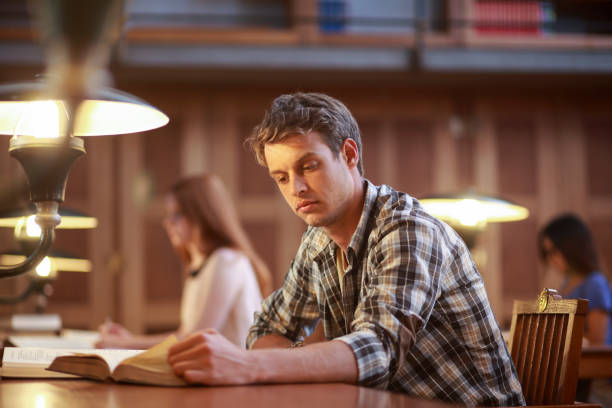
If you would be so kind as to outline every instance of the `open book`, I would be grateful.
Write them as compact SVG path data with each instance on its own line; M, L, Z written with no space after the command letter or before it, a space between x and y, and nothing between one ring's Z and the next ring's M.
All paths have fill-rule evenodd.
M182 379L176 376L167 361L168 349L178 341L174 335L169 337L161 343L148 350L127 355L119 353L127 350L94 350L86 353L80 352L56 357L49 366L48 370L75 375L87 378L104 381L110 379L119 382L125 382L169 386L183 386L188 384Z
M1 377L34 378L62 378L75 377L68 374L48 371L46 369L55 357L73 352L83 351L82 350L72 349L60 349L33 347L4 347L2 360Z

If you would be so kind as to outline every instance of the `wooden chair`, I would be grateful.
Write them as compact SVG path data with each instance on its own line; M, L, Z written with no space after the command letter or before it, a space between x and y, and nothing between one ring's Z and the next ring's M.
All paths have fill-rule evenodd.
M514 304L509 344L511 356L515 365L527 405L573 404L575 399L584 326L589 300L581 299L562 299L555 290L544 289L536 301L515 301Z

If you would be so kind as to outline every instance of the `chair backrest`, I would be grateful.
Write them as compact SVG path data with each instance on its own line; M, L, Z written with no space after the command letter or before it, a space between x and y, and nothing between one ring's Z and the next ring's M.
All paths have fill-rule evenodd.
M510 337L510 352L522 386L527 405L566 404L573 404L575 399L583 332L588 305L588 299L562 299L553 289L544 289L536 301L515 301L514 304Z

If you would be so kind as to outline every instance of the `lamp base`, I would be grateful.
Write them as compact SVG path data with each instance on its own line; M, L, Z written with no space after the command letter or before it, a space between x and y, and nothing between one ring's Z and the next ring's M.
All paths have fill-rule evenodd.
M37 138L29 136L18 136L10 139L9 154L20 162L26 173L30 187L31 201L36 202L51 201L60 202L64 201L66 183L68 174L76 159L85 154L84 144L82 139L75 137L71 137L67 140L54 138Z

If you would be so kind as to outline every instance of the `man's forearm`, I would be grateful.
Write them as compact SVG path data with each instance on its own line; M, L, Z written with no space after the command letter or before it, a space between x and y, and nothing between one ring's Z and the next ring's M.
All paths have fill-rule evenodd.
M356 383L358 379L358 370L356 360L351 348L345 343L338 340L334 340L291 349L278 349L279 346L267 346L273 348L261 349L267 345L280 340L265 336L259 339L265 341L260 345L258 339L253 348L257 347L258 349L247 352L250 362L249 367L253 368L255 377L253 382L262 383L288 383L311 382L335 382ZM275 336L286 340L285 347L291 341L281 336Z
M293 343L290 340L283 336L275 334L270 334L258 338L252 346L251 349L279 348L286 348Z
M290 340L283 336L278 334L268 334L257 339L252 345L251 349L272 348L282 348L289 347L292 343ZM312 333L304 339L304 344L312 344L326 341L324 329L322 323L319 322Z

